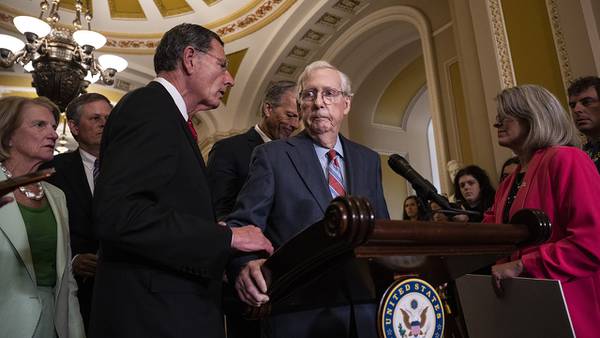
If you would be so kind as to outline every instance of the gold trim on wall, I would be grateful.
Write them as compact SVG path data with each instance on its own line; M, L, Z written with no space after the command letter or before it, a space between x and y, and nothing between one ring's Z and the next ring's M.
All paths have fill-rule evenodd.
M546 0L546 4L548 9L548 14L550 19L553 36L561 72L565 91L568 87L573 79L566 43L560 23L560 18L557 1L555 0Z
M490 20L496 54L496 59L501 81L501 89L512 87L516 85L516 79L510 51L503 13L501 4L501 0L488 0L487 5L488 13Z

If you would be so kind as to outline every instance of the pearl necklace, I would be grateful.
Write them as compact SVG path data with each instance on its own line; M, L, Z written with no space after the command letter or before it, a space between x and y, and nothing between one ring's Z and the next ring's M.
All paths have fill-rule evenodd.
M35 183L39 191L37 194L32 191L28 189L24 186L20 186L19 189L27 198L38 201L44 198L44 191L40 181ZM0 161L0 168L5 175L9 178L12 178L12 174Z

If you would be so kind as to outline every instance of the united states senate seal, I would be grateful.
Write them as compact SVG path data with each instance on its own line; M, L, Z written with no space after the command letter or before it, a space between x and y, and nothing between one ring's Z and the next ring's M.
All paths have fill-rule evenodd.
M389 287L381 301L379 309L378 320L380 337L387 338L442 338L444 327L444 318L443 305L439 296L433 287L425 281L418 279L412 278L396 282Z

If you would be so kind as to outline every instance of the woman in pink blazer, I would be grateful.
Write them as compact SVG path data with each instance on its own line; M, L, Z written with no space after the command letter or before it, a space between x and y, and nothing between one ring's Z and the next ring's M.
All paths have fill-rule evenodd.
M499 144L512 150L519 158L521 165L501 183L496 194L494 204L484 217L484 222L506 223L515 212L524 208L542 209L549 217L552 224L552 235L546 243L521 249L513 254L509 262L493 266L492 273L497 280L519 276L560 280L576 335L581 338L598 336L597 326L600 322L600 206L600 176L590 158L576 146L579 142L576 130L558 100L544 88L533 85L524 85L503 90L497 97L498 113L495 126L498 130Z

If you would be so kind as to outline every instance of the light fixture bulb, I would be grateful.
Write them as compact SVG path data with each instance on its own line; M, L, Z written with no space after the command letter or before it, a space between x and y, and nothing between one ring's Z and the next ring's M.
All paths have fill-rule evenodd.
M14 26L23 34L27 33L31 33L35 34L38 38L42 38L49 34L51 30L51 26L44 21L34 17L28 16L18 16L13 19Z
M32 72L34 69L32 62L33 61L29 61L25 66L24 64L24 70L27 72Z
M91 71L89 71L84 79L84 80L90 82L88 83L92 84L98 81L100 77L100 72L96 73L96 75L92 75Z
M128 62L124 58L114 55L109 54L105 54L98 57L98 61L100 65L103 70L112 69L116 70L116 72L120 72L127 68Z
M81 46L89 45L95 48L93 49L98 49L102 47L106 43L107 39L101 34L94 31L86 30L79 30L73 33L73 39Z
M0 48L9 50L10 51L14 54L15 54L23 49L25 45L25 43L19 39L10 35L0 34Z

